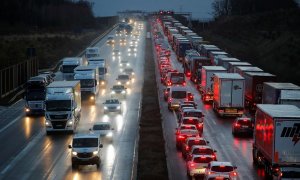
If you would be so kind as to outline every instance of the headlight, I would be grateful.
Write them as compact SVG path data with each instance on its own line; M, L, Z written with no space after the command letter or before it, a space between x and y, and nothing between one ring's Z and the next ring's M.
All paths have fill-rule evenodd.
M129 81L125 83L128 85L131 83Z
M98 153L98 151L94 151L93 154L93 155L97 155Z
M111 94L115 94L115 91L112 91Z
M120 64L121 68L123 65L124 64Z
M113 55L115 55L114 51L112 54Z
M108 137L112 137L114 135L112 134L114 133L110 132L105 136Z
M27 112L30 112L30 109L29 108L25 108L26 113Z
M51 126L51 122L47 120L46 119L45 125L47 126Z
M91 95L90 100L94 100L95 98L96 97L92 96Z
M77 156L77 152L72 151L74 152L71 153L75 156Z
M128 63L125 65L129 66L131 64Z
M128 52L130 52L130 49L128 49Z
M117 53L120 55L121 53L122 52Z
M106 83L103 81L102 80L101 85L104 85Z
M133 75L136 73L132 72L132 76Z
M69 120L68 123L68 125L72 125L73 124L73 120Z
M105 105L104 108L106 111L108 109Z
M117 109L120 109L120 106L117 106Z
M136 47L134 50L135 51L137 51Z
M117 82L118 85L122 85L121 84L120 80L119 82Z
M127 92L124 90L120 93L125 94Z

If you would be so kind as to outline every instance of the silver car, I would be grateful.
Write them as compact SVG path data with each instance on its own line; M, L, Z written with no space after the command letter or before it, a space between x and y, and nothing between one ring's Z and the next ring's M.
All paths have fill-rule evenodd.
M121 114L122 113L122 109L121 102L117 99L109 99L107 100L103 103L104 107L104 113L111 112L117 112Z

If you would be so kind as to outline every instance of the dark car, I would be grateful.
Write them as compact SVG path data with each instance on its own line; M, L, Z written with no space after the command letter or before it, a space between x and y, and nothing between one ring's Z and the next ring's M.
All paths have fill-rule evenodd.
M244 134L248 135L252 135L253 131L253 123L251 119L252 118L244 117L239 117L237 118L236 118L232 125L232 133L234 136L238 134L243 135L241 134L245 135Z

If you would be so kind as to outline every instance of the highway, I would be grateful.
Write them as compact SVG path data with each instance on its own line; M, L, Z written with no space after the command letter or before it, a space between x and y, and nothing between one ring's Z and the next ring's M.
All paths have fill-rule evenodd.
M259 170L255 169L252 163L252 145L253 139L250 137L244 137L238 138L233 136L231 132L232 123L235 118L221 118L217 116L213 110L211 105L207 104L203 104L199 93L192 82L187 79L187 89L194 94L195 101L198 105L198 109L202 110L205 116L204 121L204 137L208 140L211 147L217 150L217 159L220 161L231 161L237 168L239 180L245 180L264 179L263 174L263 170ZM181 157L181 152L176 150L175 143L176 145L175 136L175 128L178 126L175 113L169 111L163 97L163 89L166 87L160 83L160 76L158 68L156 70L156 79L158 87L160 106L161 112L163 119L163 128L166 145L165 145L167 157L167 163L170 179L182 180L187 179L186 170L186 161ZM171 62L173 69L177 69L179 72L183 72L182 64L177 60L176 55L172 50L171 55ZM153 52L156 58L156 52ZM168 41L165 36L165 41Z
M143 84L144 54L145 44L145 30L141 30L140 40L138 45L136 57L127 55L128 44L131 38L127 36L127 45L120 47L118 44L114 47L120 49L122 54L121 58L128 59L135 72L135 82L130 86L129 95L122 102L123 111L121 115L115 114L103 114L103 104L104 100L110 97L110 88L116 83L115 80L120 72L118 64L119 60L112 58L112 47L106 44L106 40L107 36L116 34L114 29L94 46L100 47L101 57L107 58L108 66L107 85L105 89L101 89L97 98L95 105L83 104L81 119L76 133L88 133L94 122L101 121L111 121L114 128L114 134L112 142L103 139L102 160L100 168L97 171L96 166L82 166L77 170L72 170L71 165L71 151L68 147L72 140L72 134L57 133L46 136L44 124L45 120L43 116L36 116L26 117L24 111L24 100L19 101L10 107L0 107L0 140L1 144L0 153L0 179L77 179L130 179L132 174L132 169L138 126L141 96L142 97L141 91ZM63 76L60 72L57 72L56 80L61 80ZM118 43L119 36L116 40Z

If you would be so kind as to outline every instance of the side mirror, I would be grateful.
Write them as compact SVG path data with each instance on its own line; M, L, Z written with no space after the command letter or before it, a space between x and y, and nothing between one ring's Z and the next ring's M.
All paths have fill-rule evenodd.
M92 131L91 127L90 129L89 127L89 131Z
M208 144L211 142L207 141L205 142Z
M114 128L111 128L111 130L114 130Z
M99 148L103 148L103 144L101 144L100 143Z
M234 166L234 169L237 169L237 166Z
M69 147L71 150L72 146L73 145L68 145L68 149Z
M217 152L215 149L214 152Z

